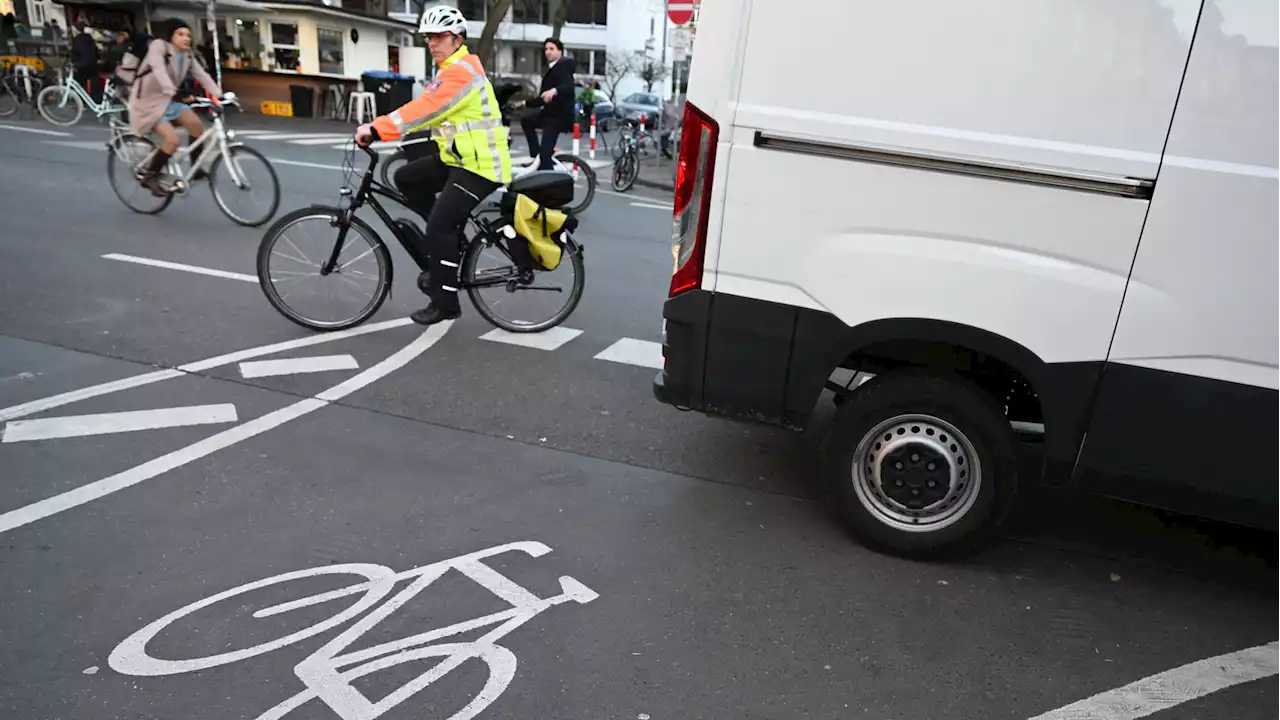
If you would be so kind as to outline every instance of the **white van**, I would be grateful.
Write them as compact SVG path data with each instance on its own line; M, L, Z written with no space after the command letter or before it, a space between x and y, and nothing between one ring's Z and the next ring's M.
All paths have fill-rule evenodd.
M675 205L673 278L664 311L664 368L655 380L654 395L677 408L805 429L825 386L840 400L825 447L824 473L854 533L868 546L907 556L939 555L971 548L1000 522L1020 486L1041 482L1264 528L1277 527L1278 413L1277 4L1275 0L717 0L702 4L684 119ZM1018 474L1015 427L1041 431L1042 472ZM860 385L833 382L852 371L871 380Z

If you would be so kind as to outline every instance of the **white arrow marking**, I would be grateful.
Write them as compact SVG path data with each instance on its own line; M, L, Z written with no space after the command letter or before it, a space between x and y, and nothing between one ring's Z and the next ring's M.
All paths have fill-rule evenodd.
M213 405L176 407L149 410L108 413L12 421L4 427L0 442L7 443L130 432L175 427L236 422L238 418L234 404L217 404Z
M120 473L0 515L0 532L5 532L73 508L135 485L242 441L258 435L334 402L402 367L436 343L452 325L452 320L429 327L411 343L376 365L312 398L307 398L276 411L231 428L158 458Z

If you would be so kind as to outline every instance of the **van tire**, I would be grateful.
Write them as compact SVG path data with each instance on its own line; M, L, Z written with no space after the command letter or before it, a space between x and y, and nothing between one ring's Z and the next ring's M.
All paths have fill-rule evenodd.
M902 557L937 559L962 556L983 546L1006 516L1017 494L1016 439L1003 410L988 393L961 376L929 368L910 368L877 375L855 391L849 401L838 406L823 447L823 474L851 531L867 548ZM883 468L883 488L871 481L876 476L866 468ZM856 474L853 466L855 453L861 458L862 474ZM931 524L939 526L928 531L910 530Z

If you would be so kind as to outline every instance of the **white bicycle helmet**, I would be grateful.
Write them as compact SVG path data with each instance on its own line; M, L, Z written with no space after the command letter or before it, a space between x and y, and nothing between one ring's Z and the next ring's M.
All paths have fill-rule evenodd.
M437 6L429 9L425 12L420 22L418 32L422 34L430 34L447 32L462 36L466 34L467 28L467 21L465 17L457 8L449 6Z

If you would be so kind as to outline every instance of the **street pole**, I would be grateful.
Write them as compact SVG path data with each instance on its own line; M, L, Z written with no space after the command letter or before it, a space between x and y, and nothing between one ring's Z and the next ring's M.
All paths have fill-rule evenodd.
M663 23L660 67L660 71L665 74L666 66L669 14L666 1L663 2ZM664 99L657 119L655 123L656 135L659 151L654 153L655 168L661 165L661 140L665 115L666 97L662 94Z
M220 89L222 86L222 75L221 68L219 34L215 17L215 12L214 8L216 0L208 0L206 8L206 28L213 34L213 49L215 68L215 81Z

